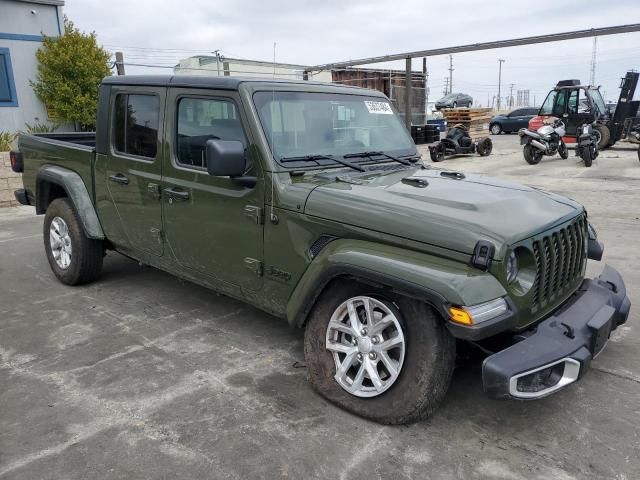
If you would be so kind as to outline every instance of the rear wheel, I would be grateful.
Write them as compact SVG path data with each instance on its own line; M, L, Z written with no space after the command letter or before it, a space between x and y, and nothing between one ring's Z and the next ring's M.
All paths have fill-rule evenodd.
M525 145L523 149L523 154L525 159L527 163L531 165L535 165L539 163L543 157L543 153L539 150L531 145Z
M568 149L566 145L562 140L558 148L558 152L561 158L566 160L568 157L569 156Z
M56 198L48 207L45 215L43 232L45 251L52 271L61 282L70 285L77 285L90 282L97 278L101 271L104 254L104 246L102 241L87 238L80 219L69 198Z
M309 381L320 394L341 407L358 415L386 424L399 424L408 423L424 418L434 412L447 392L454 366L455 356L455 341L436 312L427 304L352 281L339 280L333 283L323 294L314 308L305 331L304 348Z
M492 135L498 135L502 132L502 128L500 124L494 123L496 124L491 125L490 130Z

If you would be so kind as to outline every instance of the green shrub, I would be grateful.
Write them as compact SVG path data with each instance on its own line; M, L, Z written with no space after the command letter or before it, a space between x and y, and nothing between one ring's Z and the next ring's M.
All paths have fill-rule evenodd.
M0 150L2 152L11 150L13 142L16 138L16 134L11 132L0 131Z
M26 131L31 134L38 133L50 133L54 131L60 126L56 124L49 124L44 122L42 123L36 123L32 125L28 123L25 123L26 127Z

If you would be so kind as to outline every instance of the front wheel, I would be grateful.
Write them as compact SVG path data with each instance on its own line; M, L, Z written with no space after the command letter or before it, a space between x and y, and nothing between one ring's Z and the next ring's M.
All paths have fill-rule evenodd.
M477 143L476 148L477 153L482 157L490 155L492 151L492 142L490 138L486 137L484 137Z
M434 309L423 302L392 294L387 291L355 282L339 280L333 283L323 294L314 308L305 330L304 348L309 381L319 393L339 406L358 415L386 424L405 424L424 418L434 412L447 392L455 362L455 341Z
M562 140L558 148L558 152L561 158L566 160L567 159L568 159L569 154L568 149L566 145Z
M70 285L77 285L91 282L99 276L102 266L104 254L104 246L102 241L90 239L86 236L79 216L69 198L56 198L47 208L44 221L43 235L46 254L52 271L61 282Z
M544 154L540 150L529 144L526 144L523 149L523 154L525 159L528 164L533 165L537 165L541 160Z
M491 125L490 130L492 135L499 135L502 131L502 129L501 125L496 123L496 124Z
M454 101L452 106L454 107L452 108L457 108L457 103L458 102Z
M440 142L434 146L429 149L430 155L431 160L434 162L440 162L444 160L445 154L445 148L444 144Z
M602 150L609 146L610 138L610 131L608 127L604 125L600 124L596 124L593 128L593 135L595 136L598 149Z

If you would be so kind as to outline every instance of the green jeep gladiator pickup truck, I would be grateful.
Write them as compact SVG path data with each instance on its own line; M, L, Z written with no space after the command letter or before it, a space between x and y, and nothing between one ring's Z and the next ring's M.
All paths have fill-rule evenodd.
M44 215L44 246L51 268L60 281L73 286L97 279L107 249L250 303L305 330L304 349L309 381L320 394L352 412L383 423L407 423L433 413L447 392L460 342L472 342L491 352L482 365L483 388L493 398L532 399L546 396L581 378L608 340L611 331L627 320L630 304L621 275L608 265L596 279L585 279L586 258L601 259L602 249L581 205L569 199L525 186L425 166L389 100L377 91L318 83L214 77L165 76L107 77L100 87L97 133L22 135L11 157L15 171L23 171L24 189L16 190L16 198Z

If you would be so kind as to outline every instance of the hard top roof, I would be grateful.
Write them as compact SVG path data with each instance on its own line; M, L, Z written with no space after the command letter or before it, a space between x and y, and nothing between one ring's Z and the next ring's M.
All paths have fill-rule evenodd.
M261 77L210 76L172 75L125 75L123 76L109 76L104 78L102 83L107 85L158 86L190 87L235 90L243 83L260 84L260 83L305 86L320 86L335 90L341 90L345 89L356 90L360 92L371 92L380 95L378 91L346 85L338 85L324 82Z

